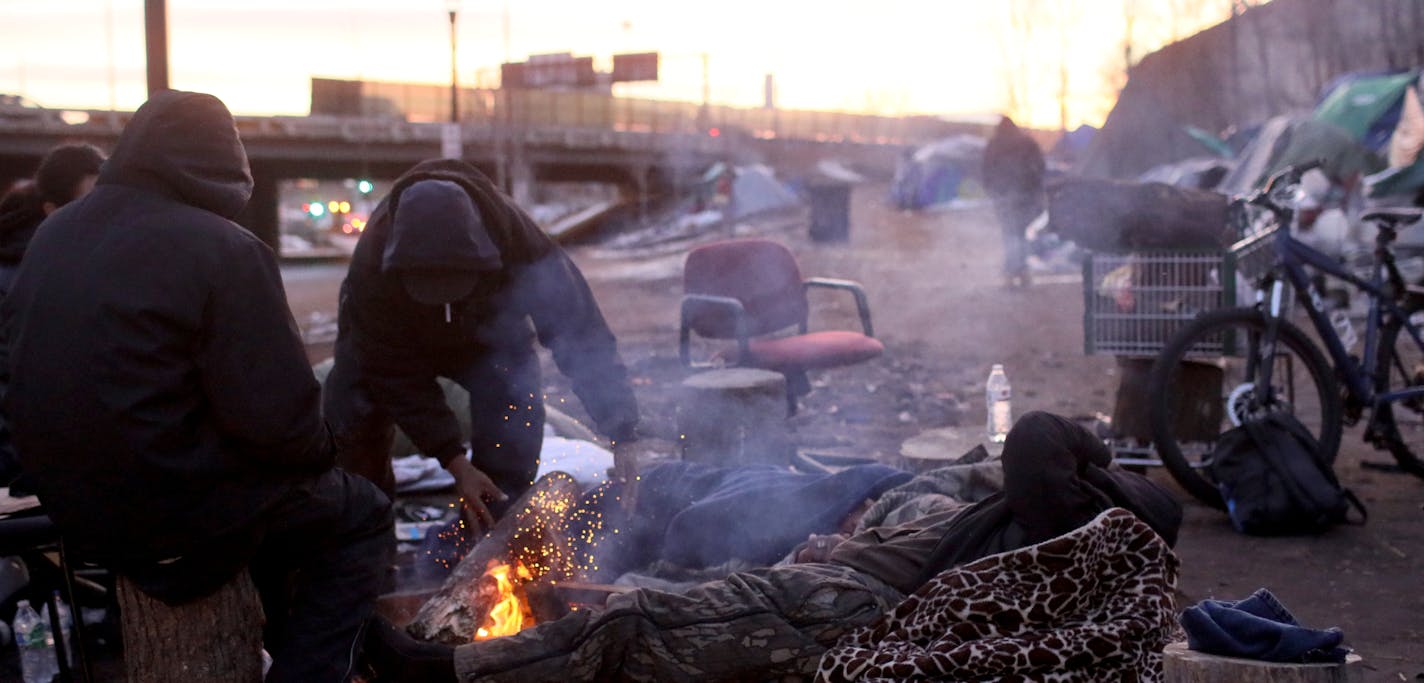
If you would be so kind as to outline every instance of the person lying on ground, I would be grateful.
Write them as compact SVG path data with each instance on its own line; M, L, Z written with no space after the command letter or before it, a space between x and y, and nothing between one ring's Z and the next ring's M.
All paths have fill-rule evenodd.
M854 515L883 492L912 478L910 474L881 464L857 465L835 473L805 473L769 466L727 468L687 462L668 462L641 471L635 504L630 510L622 505L623 482L614 480L587 490L569 516L569 536L574 540L573 554L586 572L582 580L609 584L626 572L662 563L685 570L729 565L745 568L772 564L810 534L854 529ZM422 550L438 566L453 567L475 543L469 536L444 529L428 535Z
M415 641L379 619L371 627L365 656L382 680L475 681L664 681L762 680L815 673L821 655L843 635L872 622L942 571L987 556L1032 545L1076 529L1111 507L1127 508L1169 544L1174 543L1182 509L1169 492L1143 476L1111 466L1111 456L1101 441L1067 418L1034 411L1022 417L1008 435L1003 454L1004 491L972 505L952 505L900 526L870 528L826 549L825 561L792 564L739 573L678 593L639 589L611 597L602 609L576 611L509 636L450 648Z
M743 496L714 497L675 516L670 523L635 518L620 524L616 509L602 513L604 532L594 536L599 542L585 564L596 568L588 580L673 591L688 590L696 584L775 563L791 564L802 551L817 552L830 537L844 538L875 526L897 526L949 506L958 507L979 501L1002 490L1002 464L997 460L978 461L973 455L986 454L981 447L963 457L959 463L910 477L907 472L885 482L897 484L883 493L863 497L853 492L839 501L805 496L798 499L776 497L777 491L753 487ZM645 478L641 484L655 500L662 485ZM828 489L833 482L818 482L807 489ZM618 535L605 533L610 528L618 528Z

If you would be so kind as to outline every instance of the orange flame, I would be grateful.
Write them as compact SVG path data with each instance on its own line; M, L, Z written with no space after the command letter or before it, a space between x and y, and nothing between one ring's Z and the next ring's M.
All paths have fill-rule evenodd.
M474 640L480 641L514 634L533 623L532 614L526 600L521 599L519 589L533 578L531 573L521 561L516 560L513 566L503 563L493 564L481 580L480 596L482 604L492 604L483 625L477 629ZM484 599L487 585L489 589L488 599Z

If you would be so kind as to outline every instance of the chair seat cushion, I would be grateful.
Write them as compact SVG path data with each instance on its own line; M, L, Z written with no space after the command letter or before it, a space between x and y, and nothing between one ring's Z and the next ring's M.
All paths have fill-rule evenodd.
M880 356L884 351L884 345L877 339L856 332L844 331L823 331L786 337L755 339L749 341L750 365L778 371L795 370L807 370L840 366L862 362Z

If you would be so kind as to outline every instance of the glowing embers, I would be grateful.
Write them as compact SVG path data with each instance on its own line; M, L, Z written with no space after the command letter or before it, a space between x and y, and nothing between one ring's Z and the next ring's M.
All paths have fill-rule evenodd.
M479 641L515 634L536 622L524 587L535 578L522 561L514 560L514 565L492 561L489 570L480 578L476 600L478 605L490 605L486 616L474 635L474 640Z

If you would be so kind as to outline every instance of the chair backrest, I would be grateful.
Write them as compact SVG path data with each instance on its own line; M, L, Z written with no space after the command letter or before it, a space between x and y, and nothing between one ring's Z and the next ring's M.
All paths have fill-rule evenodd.
M751 238L715 242L692 249L686 258L684 274L684 293L735 298L741 302L749 319L749 333L754 336L772 332L803 323L808 315L808 306L799 269L792 253L782 244L768 239ZM688 324L700 336L715 338L732 338L736 335L734 319L722 310L698 307L689 317Z

